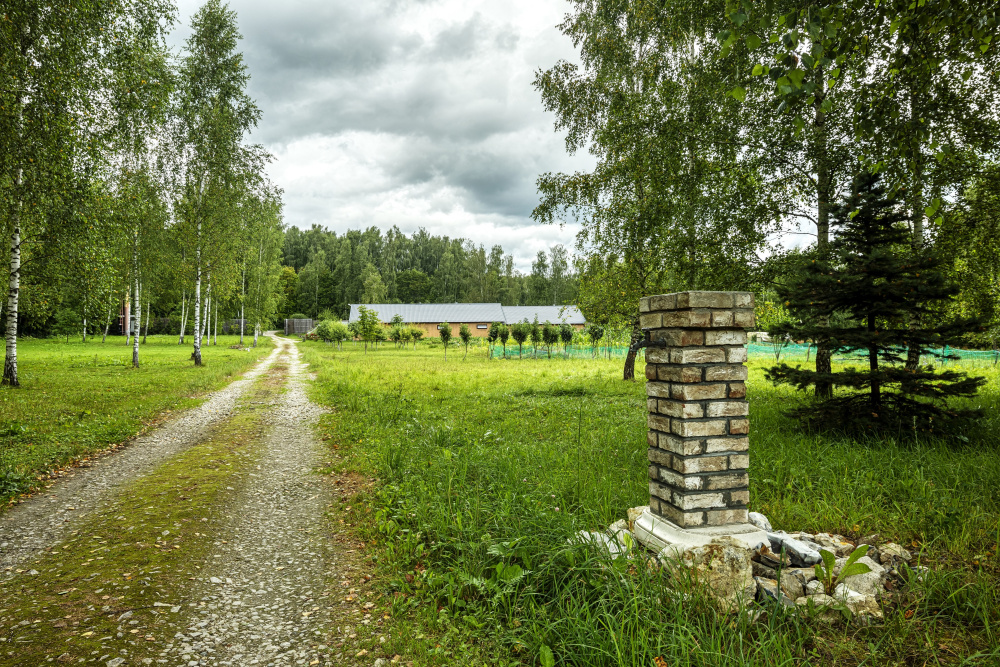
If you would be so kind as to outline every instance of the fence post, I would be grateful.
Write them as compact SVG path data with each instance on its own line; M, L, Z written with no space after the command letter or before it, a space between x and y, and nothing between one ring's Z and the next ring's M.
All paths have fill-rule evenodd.
M704 544L719 536L729 535L753 547L766 542L766 534L748 522L749 480L749 407L746 397L747 330L754 325L753 297L752 293L691 291L643 298L640 302L640 323L650 342L646 350L650 505L635 523L637 537L658 550L670 544L687 546Z

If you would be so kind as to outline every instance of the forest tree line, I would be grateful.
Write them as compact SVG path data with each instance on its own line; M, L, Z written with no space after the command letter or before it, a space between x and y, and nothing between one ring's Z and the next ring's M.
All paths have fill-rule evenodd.
M573 259L563 245L556 244L547 252L539 250L527 275L516 268L513 257L496 244L488 250L468 239L432 235L422 228L408 236L395 227L385 232L373 227L366 230L351 230L341 234L314 225L310 230L287 229L284 240L284 268L281 278L284 316L299 314L311 317L346 319L352 303L501 303L505 305L573 305L577 297L578 281Z

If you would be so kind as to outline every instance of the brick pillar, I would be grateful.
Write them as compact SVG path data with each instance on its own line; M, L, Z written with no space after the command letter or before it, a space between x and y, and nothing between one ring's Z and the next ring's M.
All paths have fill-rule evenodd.
M693 291L642 298L640 302L640 324L654 343L662 341L666 346L646 348L647 375L650 512L684 529L747 523L749 443L748 404L746 398L746 331L754 325L753 294L742 292L709 292Z

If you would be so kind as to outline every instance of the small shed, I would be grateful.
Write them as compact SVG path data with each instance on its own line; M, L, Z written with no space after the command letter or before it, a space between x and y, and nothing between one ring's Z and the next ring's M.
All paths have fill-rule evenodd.
M285 335L300 334L305 334L312 330L315 326L313 319L284 319L284 331Z

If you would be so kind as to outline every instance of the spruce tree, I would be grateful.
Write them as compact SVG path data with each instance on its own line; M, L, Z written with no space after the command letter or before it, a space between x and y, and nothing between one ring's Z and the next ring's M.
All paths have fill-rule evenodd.
M931 249L914 252L902 207L886 196L875 175L859 177L853 196L832 210L837 236L826 255L806 262L796 276L777 289L783 303L798 322L778 325L771 329L770 336L812 340L839 356L860 353L867 367L857 368L850 363L844 368L824 373L782 363L767 370L766 377L776 383L789 383L802 391L819 383L829 383L836 389L830 397L819 397L791 412L811 425L853 432L901 431L942 432L949 423L976 415L977 411L949 408L948 398L973 396L985 380L952 370L940 371L929 363L910 370L905 367L908 349L916 350L923 358L956 359L940 350L957 342L977 324L972 320L955 320L933 327L909 328L910 321L931 322L938 308L957 293L957 288L946 281L939 259Z

